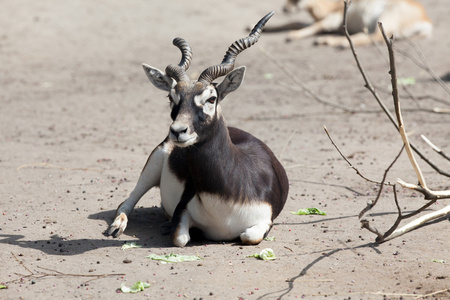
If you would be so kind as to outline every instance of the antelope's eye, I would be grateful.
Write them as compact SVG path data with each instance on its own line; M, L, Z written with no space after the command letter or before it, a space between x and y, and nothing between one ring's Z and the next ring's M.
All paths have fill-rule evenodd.
M213 104L215 103L216 99L216 97L214 96L212 97L210 97L207 101L208 103Z

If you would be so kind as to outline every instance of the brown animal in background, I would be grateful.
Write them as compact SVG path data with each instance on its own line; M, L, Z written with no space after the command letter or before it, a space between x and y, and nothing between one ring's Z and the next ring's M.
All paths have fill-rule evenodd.
M347 28L355 45L363 45L371 43L372 38L374 41L382 40L382 36L377 27L377 23L381 22L385 31L388 36L393 35L397 38L408 37L428 37L432 35L433 26L425 11L424 7L416 1L412 0L353 0L348 8L347 17ZM291 30L288 34L287 40L290 41L304 38L316 35L320 33L342 32L344 4L343 0L287 0L284 9L287 12L292 12L296 8L308 12L314 20L314 23L301 29L295 30ZM349 46L348 42L344 36L340 35L326 35L318 37L315 41L315 44L345 47ZM290 26L283 25L286 28Z

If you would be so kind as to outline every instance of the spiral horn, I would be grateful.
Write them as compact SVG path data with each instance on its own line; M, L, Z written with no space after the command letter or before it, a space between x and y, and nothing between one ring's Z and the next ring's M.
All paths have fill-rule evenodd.
M166 74L176 80L177 82L182 81L189 81L189 77L187 75L186 71L189 67L191 63L193 54L192 50L188 43L182 38L177 37L173 41L173 45L179 48L182 53L182 57L180 63L177 65L171 64L167 66L165 70Z
M235 60L238 54L255 44L258 40L261 34L263 28L268 20L273 16L274 12L272 11L262 18L254 27L248 37L240 39L234 42L228 49L223 59L221 64L209 67L203 71L199 77L198 81L208 85L217 78L225 75L232 71L234 67Z

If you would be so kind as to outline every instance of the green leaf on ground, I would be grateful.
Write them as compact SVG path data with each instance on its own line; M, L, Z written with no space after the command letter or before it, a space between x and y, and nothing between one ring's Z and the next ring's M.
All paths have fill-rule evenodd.
M260 254L256 253L252 255L247 256L249 257L253 257L258 258L264 260L275 260L276 258L276 257L273 250L270 248L265 248L259 253Z
M145 257L153 260L157 260L170 263L175 263L179 262L192 261L200 260L201 259L199 256L179 255L171 253L172 254L166 255L161 255L151 254Z
M122 285L120 289L123 293L137 293L141 291L144 291L144 289L150 287L150 284L141 281L137 281L133 286L129 287L128 287L123 284Z
M131 243L126 243L120 248L123 250L134 248L141 248L142 246L137 244L136 242L129 242Z
M292 214L297 215L309 215L313 214L322 215L326 215L326 213L317 208L307 208L303 209L300 209L296 212L291 212Z

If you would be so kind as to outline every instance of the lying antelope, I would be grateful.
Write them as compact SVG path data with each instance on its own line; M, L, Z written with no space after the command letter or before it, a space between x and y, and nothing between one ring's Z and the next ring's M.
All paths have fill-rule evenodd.
M118 207L115 219L106 233L118 238L126 228L129 215L141 197L152 187L159 186L161 194L161 206L171 218L171 232L173 245L184 247L190 239L189 228L199 228L207 239L218 241L227 241L239 238L245 244L258 244L271 228L273 220L278 216L284 206L289 189L287 176L284 169L267 145L250 134L239 129L226 126L221 110L220 103L229 94L239 87L244 77L245 67L234 69L235 60L238 54L258 41L263 27L273 14L273 11L260 20L248 37L238 40L230 46L221 64L210 67L203 71L197 80L191 81L186 72L190 65L192 57L192 50L185 40L176 37L172 43L182 51L182 59L178 65L168 65L164 72L144 64L143 68L147 76L154 86L169 93L172 123L169 129L169 134L163 142L153 150L143 170L135 188L127 199ZM220 84L212 83L216 78L227 75Z
M363 45L371 43L374 40L382 40L382 36L376 23L381 22L386 33L389 36L393 35L398 38L405 37L427 37L431 36L433 26L422 5L416 1L412 0L353 0L348 8L347 17L347 27L350 34L355 45ZM326 32L337 32L342 31L344 6L344 0L287 0L284 9L287 13L293 11L296 7L300 10L308 12L314 20L313 24L297 30L293 30L288 33L287 40L301 39ZM347 39L343 36L331 35L326 35L317 38L315 43L321 45L327 45L343 47L349 47Z

